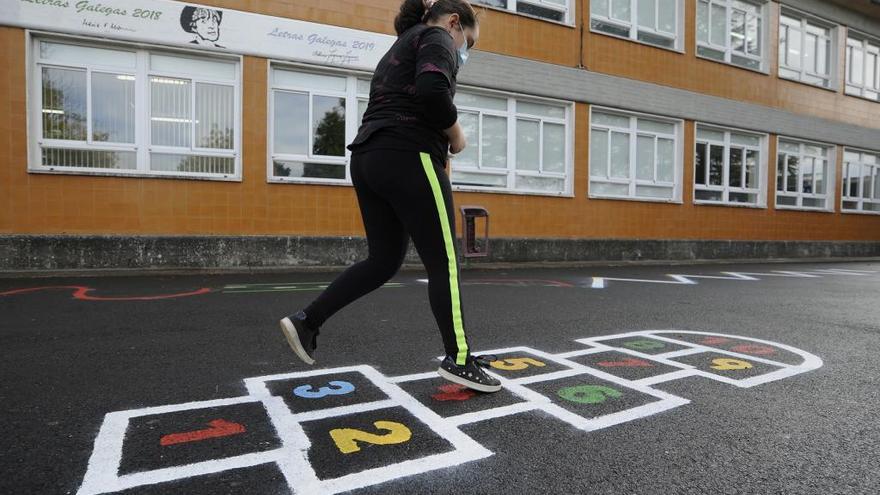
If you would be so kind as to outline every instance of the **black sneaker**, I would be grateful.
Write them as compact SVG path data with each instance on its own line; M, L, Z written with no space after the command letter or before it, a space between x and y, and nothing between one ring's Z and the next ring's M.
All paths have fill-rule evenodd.
M439 375L447 380L481 392L497 392L502 388L500 381L485 372L483 368L488 367L490 362L497 360L494 356L469 356L465 365L461 366L457 365L452 357L447 356L442 362L438 372Z
M307 364L311 365L315 363L314 355L317 344L317 337L319 333L318 329L313 329L307 324L305 312L299 311L298 313L284 318L280 321L281 328L290 346L299 358Z

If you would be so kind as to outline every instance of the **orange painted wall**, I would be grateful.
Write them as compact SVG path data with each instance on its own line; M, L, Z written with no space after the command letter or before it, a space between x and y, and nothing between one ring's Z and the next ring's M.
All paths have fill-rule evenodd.
M0 233L46 233L179 235L364 235L353 189L348 187L266 183L267 60L245 56L243 70L243 182L230 182L35 174L27 172L24 30L0 26L0 63L5 68L0 79ZM456 204L480 204L490 209L492 236L559 238L643 238L796 240L880 240L880 216L851 214L782 211L778 210L691 205L693 153L684 153L684 205L587 199L588 104L576 105L575 198L562 198L486 193L455 193ZM835 119L880 128L877 104L694 58L692 33L688 35L688 54L681 55L586 32L585 60L590 69ZM488 10L483 19L481 49L570 66L578 65L578 29ZM313 0L281 1L248 1L250 11L380 32L391 33L398 0L329 2ZM693 150L693 122L686 122L685 150ZM240 0L206 2L220 7L245 9ZM768 180L773 184L774 159L768 168ZM662 63L674 64L675 70L657 70ZM771 136L770 157L775 156L775 136ZM693 31L693 13L688 15L688 32ZM690 13L695 0L686 0Z

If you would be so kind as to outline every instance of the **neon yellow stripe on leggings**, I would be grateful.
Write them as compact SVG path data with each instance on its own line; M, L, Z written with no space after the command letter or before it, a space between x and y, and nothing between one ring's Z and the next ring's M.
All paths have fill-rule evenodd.
M440 220L448 262L449 282L452 305L452 317L458 352L455 364L464 365L468 354L468 348L463 326L463 321L461 312L457 266L452 234L442 193L436 173L430 157L427 153L420 153L422 164L432 189Z

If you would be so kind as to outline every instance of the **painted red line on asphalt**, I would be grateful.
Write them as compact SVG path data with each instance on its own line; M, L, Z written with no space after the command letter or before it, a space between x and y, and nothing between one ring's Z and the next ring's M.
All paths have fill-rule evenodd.
M201 288L191 292L145 296L131 296L111 297L93 296L88 294L88 292L96 290L85 286L45 286L11 290L12 291L0 292L0 296L6 296L48 290L62 289L73 290L73 297L78 300L95 301L121 301L144 300L155 300L175 298L193 296L205 294L211 292L212 288Z
M620 361L604 361L596 363L600 366L605 367L653 367L654 365L646 361L640 359L632 358L626 358Z
M160 442L161 446L167 446L184 443L193 442L245 433L246 431L243 425L221 419L217 419L209 422L209 428L188 432L169 434L161 437Z
M430 396L435 400L443 402L444 401L465 401L476 395L477 393L459 384L451 384L438 387L441 393Z

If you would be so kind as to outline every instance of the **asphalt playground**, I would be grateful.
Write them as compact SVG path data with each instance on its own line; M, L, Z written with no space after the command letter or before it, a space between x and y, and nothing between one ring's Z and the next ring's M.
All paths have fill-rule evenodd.
M408 271L334 316L322 328L314 367L298 362L279 330L277 320L305 306L333 278L334 273L257 273L0 279L0 439L0 494L397 494L502 493L635 494L880 494L880 262L852 262L465 270L461 278L466 326L472 350L497 355L490 370L504 381L501 393L481 395L444 382L434 373L443 347L430 311L423 272Z

